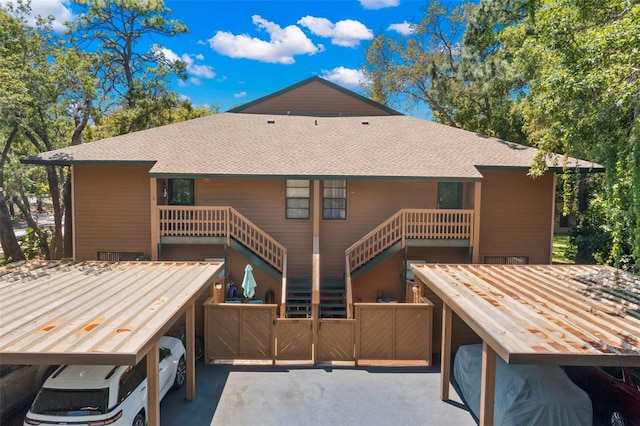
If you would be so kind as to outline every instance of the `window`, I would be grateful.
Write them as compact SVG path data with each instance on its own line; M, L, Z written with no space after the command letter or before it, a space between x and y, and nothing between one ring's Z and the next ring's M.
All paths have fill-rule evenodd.
M437 205L439 209L458 209L462 208L462 183L458 182L439 182L437 188Z
M168 205L194 205L194 183L193 179L169 179L168 184L169 184L168 193Z
M308 219L310 216L310 184L309 180L286 180L286 219Z
M346 219L346 197L347 193L346 188L346 180L325 180L323 183L323 219Z

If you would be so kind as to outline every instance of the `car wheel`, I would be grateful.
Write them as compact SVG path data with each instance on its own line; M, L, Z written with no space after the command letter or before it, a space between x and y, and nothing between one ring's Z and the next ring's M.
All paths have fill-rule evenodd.
M183 355L179 360L177 365L176 374L172 388L172 389L176 390L183 386L186 379L186 363Z
M625 426L626 424L623 414L617 410L614 410L611 414L610 418L610 422L611 426Z
M145 426L146 422L145 421L145 417L143 412L142 411L137 414L132 423L132 426Z

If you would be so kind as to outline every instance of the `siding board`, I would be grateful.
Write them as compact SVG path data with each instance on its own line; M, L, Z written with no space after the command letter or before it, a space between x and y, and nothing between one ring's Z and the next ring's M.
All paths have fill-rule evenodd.
M112 251L143 252L149 256L151 240L150 222L149 167L143 166L93 166L75 165L74 170L74 211L76 260L96 260L98 251Z
M554 181L552 173L548 173L534 180L521 172L483 172L480 240L481 260L486 256L528 256L531 264L549 264L551 260L552 196Z
M319 82L310 82L310 83L261 102L243 109L242 113L257 114L331 116L370 116L391 115L387 111L337 90L328 90L327 86Z

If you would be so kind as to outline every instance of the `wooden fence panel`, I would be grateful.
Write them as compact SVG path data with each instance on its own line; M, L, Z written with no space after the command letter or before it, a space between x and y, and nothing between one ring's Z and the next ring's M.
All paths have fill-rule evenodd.
M319 320L317 362L334 361L354 361L355 353L355 320L341 319L323 319Z
M217 359L247 359L274 360L274 344L275 336L273 324L275 320L277 305L225 304L215 304L208 301L205 305L205 361L211 362Z
M425 360L431 364L432 343L433 305L427 301L425 303L411 304L355 304L356 312L356 361L361 360Z
M312 333L313 319L276 319L276 326L277 353L276 356L277 360L312 360Z

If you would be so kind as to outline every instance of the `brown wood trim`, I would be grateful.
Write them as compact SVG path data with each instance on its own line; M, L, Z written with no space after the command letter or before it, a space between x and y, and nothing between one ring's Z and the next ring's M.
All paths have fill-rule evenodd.
M155 341L146 354L147 358L147 424L150 426L160 426L160 402L159 371L158 367L159 363L159 341L155 339Z
M487 343L483 341L482 364L481 372L480 407L480 414L479 418L480 422L480 426L493 426L494 416L495 385L496 381L496 364L497 358L496 353Z

